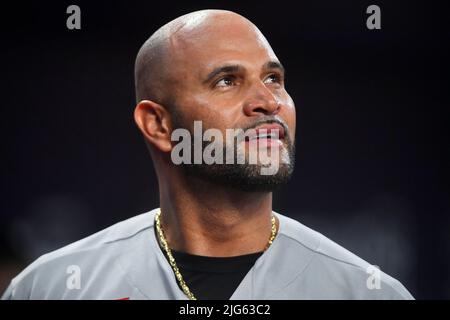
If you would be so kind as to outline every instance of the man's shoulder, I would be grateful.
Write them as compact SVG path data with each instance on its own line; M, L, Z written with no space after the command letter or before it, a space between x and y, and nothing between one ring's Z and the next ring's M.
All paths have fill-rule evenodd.
M29 265L18 275L11 282L11 286L7 289L10 291L20 286L23 291L31 292L42 284L49 286L53 283L58 282L60 287L61 280L66 278L68 273L78 270L89 270L91 274L102 270L114 268L112 263L121 254L130 250L135 246L134 241L146 230L153 227L153 217L155 210L141 214L115 224L91 235L61 248L41 256Z
M92 254L98 254L112 245L119 244L119 246L114 246L115 250L122 245L126 246L127 242L137 236L141 232L153 226L153 221L151 218L153 211L149 211L119 222L93 234L87 237L72 243L59 249L43 255L30 265L30 267L35 267L52 261L71 257L75 255Z
M318 232L289 217L278 214L281 220L281 225L280 232L282 236L287 238L317 255L327 260L329 259L343 264L363 269L367 268L370 264L335 242Z
M297 249L293 251L293 261L308 258L308 263L301 272L307 282L311 282L311 286L332 292L336 288L348 287L351 294L347 297L343 296L343 298L377 298L408 299L413 298L400 282L382 271L375 265L371 264L320 233L291 218L278 214L280 221L280 235L284 242ZM374 290L378 287L384 288L382 290Z

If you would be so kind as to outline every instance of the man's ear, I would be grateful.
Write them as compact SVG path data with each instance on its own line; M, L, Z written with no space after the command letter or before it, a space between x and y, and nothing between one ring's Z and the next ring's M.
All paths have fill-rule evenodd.
M171 141L171 128L170 115L165 107L149 100L142 100L137 105L134 111L134 118L137 125L148 142L157 149L163 152L170 152L172 148Z

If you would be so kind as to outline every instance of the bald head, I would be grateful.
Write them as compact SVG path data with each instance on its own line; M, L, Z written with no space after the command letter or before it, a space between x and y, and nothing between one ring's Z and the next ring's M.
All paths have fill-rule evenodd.
M160 28L143 44L138 53L135 64L135 85L137 102L144 100L151 100L157 103L169 106L176 92L176 85L180 78L179 67L188 60L192 63L201 58L201 51L208 52L208 46L211 39L220 38L222 42L233 41L233 32L237 36L245 32L253 34L265 46L270 46L267 41L257 27L247 19L233 12L224 10L201 10L178 17ZM230 30L231 25L235 26L230 33L231 38L224 38L224 30ZM195 50L197 51L195 55L189 55Z

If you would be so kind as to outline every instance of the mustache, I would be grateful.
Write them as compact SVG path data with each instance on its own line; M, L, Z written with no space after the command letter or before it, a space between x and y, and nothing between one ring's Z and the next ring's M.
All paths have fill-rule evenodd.
M242 128L245 132L250 129L254 129L259 126L261 125L274 123L278 124L283 127L284 131L286 132L286 135L289 131L289 128L287 124L280 118L276 116L265 116L261 118L260 118L256 121L250 125L244 128Z
M288 138L290 141L288 132L290 132L289 127L286 122L279 117L277 116L262 116L252 123L244 127L239 128L237 127L226 128L229 129L233 129L237 130L241 129L245 132L250 129L256 129L258 126L266 124L272 124L274 123L279 125L282 126L286 134L285 133L285 138ZM174 126L174 129L185 129L189 131L192 135L194 135L194 131L192 127L186 124L178 123ZM202 131L203 134L208 128L204 128L203 126Z

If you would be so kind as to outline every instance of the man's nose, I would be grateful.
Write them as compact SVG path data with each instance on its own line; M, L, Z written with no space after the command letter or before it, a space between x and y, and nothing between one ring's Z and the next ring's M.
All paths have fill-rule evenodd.
M279 101L275 95L262 83L255 86L257 87L252 88L252 92L245 102L244 107L244 113L248 116L252 116L264 114L265 115L272 115L278 113L281 105Z

